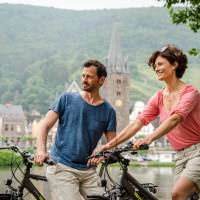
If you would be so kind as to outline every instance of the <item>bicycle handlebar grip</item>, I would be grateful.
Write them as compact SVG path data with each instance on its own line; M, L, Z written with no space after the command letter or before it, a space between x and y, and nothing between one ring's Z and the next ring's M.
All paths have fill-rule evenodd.
M50 159L46 159L44 162L49 165L55 165L56 163L54 160Z
M149 149L149 145L147 144L142 144L139 146L139 150L148 150ZM132 147L134 145L131 141L126 144L127 146L128 147Z
M149 149L149 145L147 144L141 144L139 148L141 150L148 150Z

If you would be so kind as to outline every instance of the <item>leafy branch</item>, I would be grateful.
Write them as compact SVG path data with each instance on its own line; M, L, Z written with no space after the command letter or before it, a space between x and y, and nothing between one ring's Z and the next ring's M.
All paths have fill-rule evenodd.
M184 23L182 24L187 24L189 27L193 32L197 33L200 28L200 0L165 0L165 6L169 11L169 13L172 19L172 22L177 25L177 24ZM189 50L189 52L190 54L196 56L200 53L200 49L194 48L193 48ZM157 0L160 1L164 1L164 0Z

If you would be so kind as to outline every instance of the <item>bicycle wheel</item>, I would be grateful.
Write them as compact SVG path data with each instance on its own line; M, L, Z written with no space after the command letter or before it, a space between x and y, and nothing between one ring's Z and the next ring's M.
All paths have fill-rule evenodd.
M12 194L0 193L0 200L9 200L13 199L11 195ZM15 199L15 198L14 197L14 199Z

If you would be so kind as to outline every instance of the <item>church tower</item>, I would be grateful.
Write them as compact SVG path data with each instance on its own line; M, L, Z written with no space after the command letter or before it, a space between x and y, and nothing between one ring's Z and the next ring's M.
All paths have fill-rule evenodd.
M115 108L117 115L117 131L121 131L124 127L128 125L129 121L129 94L130 84L128 68L127 63L127 58L123 57L120 44L120 40L118 32L117 32L115 26L112 33L110 45L108 53L106 60L106 64L108 75L105 82L103 86L103 95L109 103L111 103L114 108Z

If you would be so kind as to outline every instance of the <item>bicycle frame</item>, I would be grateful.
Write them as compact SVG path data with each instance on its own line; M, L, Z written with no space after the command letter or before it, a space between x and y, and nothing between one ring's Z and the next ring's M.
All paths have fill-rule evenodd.
M122 156L121 153L127 151L131 148L132 150L132 145L128 145L130 146L126 146L123 148L114 150L113 152L106 152L100 156L105 156L103 157L107 159L102 163L102 165L99 172L101 178L103 174L108 165L114 163L120 163L122 170L122 176L121 176L119 184L116 184L118 188L114 188L110 190L108 190L108 194L110 193L112 197L112 193L111 190L116 191L116 189L120 192L118 197L122 197L122 200L125 194L125 198L136 200L159 200L149 191L156 192L155 187L158 187L153 184L145 183L147 184L142 184L137 181L132 175L128 173L128 169L129 163L130 161ZM113 193L115 196L115 192Z
M33 174L30 173L33 165L32 159L33 161L34 156L25 151L22 151L19 147L15 146L9 146L7 147L0 147L1 151L3 149L7 149L11 150L20 154L23 159L23 164L24 162L25 168L24 173L22 181L18 181L19 183L18 189L13 188L12 185L12 180L7 179L7 185L9 190L11 191L10 196L14 196L16 198L14 199L18 199L22 200L23 198L24 189L26 189L34 196L36 200L45 200L45 198L44 197L34 185L31 181L31 179L43 181L47 181L47 178L44 176ZM49 165L55 164L54 161L50 160L47 159L45 162L47 164L51 164ZM10 193L6 193L4 194L8 194ZM12 170L12 167L11 168ZM13 192L15 193L12 193Z
M144 189L142 185L133 177L125 170L123 170L123 171L120 184L126 191L132 199L137 200L142 200L143 198L144 197L148 199L149 200L156 200L158 199L154 197L148 190ZM134 189L132 185L137 188L140 193L139 193ZM142 193L142 198L141 196Z
M32 166L32 164L28 163L28 165L26 165L26 170L24 176L24 177L20 186L19 187L19 196L22 196L20 197L22 200L22 197L24 189L26 189L38 200L45 200L44 196L41 194L31 181L30 179L45 181L47 181L46 177L38 175L32 174L31 175L30 170Z
M122 156L120 155L118 155L118 159L119 161L122 165L122 175L120 181L120 187L122 187L129 195L132 199L137 200L143 200L143 198L150 200L157 200L157 198L152 195L151 192L150 192L144 188L142 184L137 181L129 172L128 174L128 166L130 161ZM138 191L135 190L136 187Z

